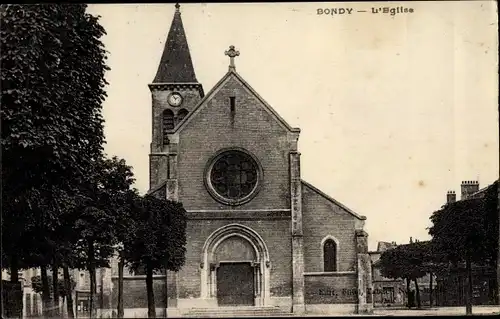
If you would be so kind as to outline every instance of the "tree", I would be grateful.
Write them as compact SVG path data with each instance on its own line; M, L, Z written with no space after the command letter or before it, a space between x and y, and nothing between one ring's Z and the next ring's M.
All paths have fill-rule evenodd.
M55 206L38 204L38 206L55 218L50 219L58 222L45 229L50 229L50 233L29 233L31 237L30 245L35 248L36 253L43 254L35 264L42 264L42 280L46 293L41 295L48 301L46 307L49 308L48 298L50 289L54 294L54 301L58 300L59 285L49 288L46 264L52 261L52 268L54 272L58 271L60 265L63 266L65 285L69 287L69 268L87 269L91 276L91 309L95 310L96 280L96 268L109 266L108 262L113 253L113 247L122 232L126 229L129 194L136 191L129 189L134 181L131 167L126 165L124 160L115 158L98 160L88 176L86 188L76 189L72 195L54 189L52 196L58 199L51 202L59 204ZM72 317L72 297L68 294L68 314Z
M101 267L109 267L108 262L121 238L121 232L126 230L129 226L128 219L131 192L135 192L131 188L134 181L132 168L126 164L125 160L114 157L110 159L104 159L97 161L88 180L86 188L81 190L82 199L77 209L79 213L74 215L78 217L73 223L75 232L78 236L75 249L79 261L78 265L87 269L90 275L90 290L91 298L89 308L91 316L95 315L96 277L96 268Z
M69 268L68 264L64 264L63 267L63 275L64 289L67 291L71 291L75 288L72 288L72 284L71 279L69 272ZM70 293L66 295L67 304L66 302L66 305L69 318L74 318L73 305L73 303L72 294Z
M52 271L57 273L57 255L58 246L63 244L60 237L61 233L57 232L60 222L61 212L67 200L67 194L56 187L52 186L50 194L45 190L39 190L30 194L30 199L34 204L27 209L33 214L33 223L26 228L22 237L23 241L20 247L29 247L29 251L23 252L17 255L23 256L21 268L41 267L42 297L44 304L43 308L45 316L58 316L58 307L50 305L51 300L56 302L59 298L58 285L54 282L51 290L48 273L48 266L52 264ZM54 292L54 299L50 299L50 291ZM49 315L48 311L55 312Z
M382 253L378 263L382 276L389 278L406 280L407 290L408 306L411 306L410 297L410 282L414 280L417 296L417 303L419 308L421 306L419 290L417 279L427 275L423 265L424 252L418 243L410 243L412 244L398 246L392 249L387 250Z
M118 243L116 247L118 254L118 283L117 318L123 318L124 314L123 301L123 280L125 260L123 242L129 242L133 239L134 233L134 221L133 217L137 214L140 209L140 201L141 199L136 190L134 189L127 192L124 197L123 209L121 213L121 217L115 228L116 232L116 239Z
M157 198L152 195L147 195L143 198L139 199L138 208L134 217L134 224L132 227L133 236L130 236L124 243L124 248L123 255L127 263L133 271L137 271L143 266L146 270L146 283L148 302L148 317L156 318L153 285L153 272L158 271L170 270L178 271L185 261L186 229L186 213L181 203L169 201Z
M87 173L95 160L101 156L104 139L101 111L105 85L104 74L108 68L105 64L105 53L100 38L105 33L97 18L85 13L86 5L81 4L13 5L1 5L0 39L2 50L0 61L2 136L2 185L10 185L2 190L3 216L2 225L2 248L5 252L2 259L2 267L9 267L13 275L11 281L18 281L17 274L22 265L31 264L30 257L34 252L33 247L26 247L25 243L30 239L30 234L47 235L47 239L39 241L46 252L51 252L51 241L58 236L53 236L53 227L57 227L57 217L37 206L55 202L51 196L53 189L68 190L77 187L80 181ZM51 255L39 260L42 268L42 279L47 287L46 267L52 263ZM39 257L45 254L36 253Z
M430 286L429 302L431 308L433 305L433 279L435 275L442 275L447 272L449 267L449 263L446 259L444 255L434 246L432 241L425 241L421 242L417 242L416 244L419 245L421 250L423 254L423 259L422 266L424 271L429 274L430 279L429 288Z
M2 50L1 63L2 138L3 156L4 176L9 181L19 177L25 184L19 182L8 185L13 194L24 193L26 189L41 187L49 179L52 184L64 183L69 175L84 175L93 159L101 153L104 140L101 110L101 103L106 95L103 89L105 84L104 73L108 69L105 63L105 52L99 38L105 34L104 29L97 23L97 18L85 13L86 5L75 4L69 5L49 4L51 5L3 5L1 37Z
M429 229L429 233L432 237L433 244L450 263L457 265L465 264L466 276L466 314L472 314L472 264L491 265L495 265L498 251L498 217L497 208L498 198L495 193L498 187L496 182L487 189L486 194L483 198L474 198L446 204L442 209L433 213L431 219L433 226Z

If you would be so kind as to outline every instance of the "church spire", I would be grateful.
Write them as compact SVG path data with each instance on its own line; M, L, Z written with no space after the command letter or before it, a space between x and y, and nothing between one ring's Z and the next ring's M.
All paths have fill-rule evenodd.
M175 8L176 8L170 29L167 38L164 49L156 75L153 81L153 84L162 83L194 83L198 82L196 78L184 29L181 17L180 7L179 3L176 3Z

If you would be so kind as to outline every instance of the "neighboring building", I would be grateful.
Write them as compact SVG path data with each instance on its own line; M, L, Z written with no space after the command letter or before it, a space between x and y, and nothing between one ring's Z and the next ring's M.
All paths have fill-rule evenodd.
M23 270L18 273L19 280L22 284L23 292L23 318L28 317L32 317L41 316L42 312L42 302L40 294L34 292L32 288L31 282L31 278L34 276L39 275L39 270L33 268L31 269ZM2 270L2 280L10 280L10 274L9 270Z
M283 312L336 313L370 312L372 303L366 293L371 287L371 270L367 246L367 233L363 230L365 217L359 215L301 178L300 154L297 148L300 129L291 127L236 71L234 60L239 54L232 45L226 52L230 59L229 70L207 94L195 74L178 4L176 9L157 73L150 87L152 95L152 136L150 156L150 193L163 198L182 202L188 213L186 263L179 272L156 275L154 279L156 305L159 315L167 308L168 316L205 311L222 311L229 308L232 313L251 307L256 310L277 309ZM125 317L144 316L148 312L144 276L126 276L124 286ZM114 261L111 270L112 286L111 309L116 309L117 269Z
M465 265L460 265L461 269L454 270L449 276L445 277L437 278L437 287L438 293L436 297L437 305L444 306L458 306L465 305L465 291L466 287L465 283L466 279L463 269ZM479 305L496 304L496 269L488 265L473 265L472 269L473 277L473 304ZM478 181L463 181L461 184L461 196L460 200L465 200L482 198L490 187L497 187L495 183L484 188L480 189ZM457 201L456 195L455 191L447 191L447 203L452 203Z
M22 283L23 291L23 318L34 317L41 317L43 314L42 310L43 306L41 294L34 291L32 287L32 278L41 275L40 268L32 268L19 271L19 279ZM73 299L73 310L76 317L80 318L84 318L89 316L88 310L90 293L90 277L88 271L78 270L71 270L70 274L76 285L72 295ZM107 306L103 308L108 308L109 303L108 298L110 296L103 293L103 298L100 298L101 284L105 281L105 277L100 278L102 273L106 273L106 269L99 269L96 274L97 286L97 308L101 308L100 303ZM67 310L66 301L61 297L59 301L59 305L62 317L67 317ZM2 277L5 281L10 279L10 275L8 270L2 270ZM61 268L58 275L59 280L63 280L63 273ZM47 276L52 276L50 268ZM48 284L52 285L52 281Z

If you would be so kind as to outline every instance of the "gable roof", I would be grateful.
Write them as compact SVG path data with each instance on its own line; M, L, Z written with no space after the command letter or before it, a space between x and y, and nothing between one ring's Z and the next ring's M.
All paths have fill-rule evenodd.
M247 89L251 92L263 106L264 110L268 112L283 128L291 132L300 132L300 129L291 127L264 99L234 70L230 69L217 83L198 103L197 105L183 120L174 130L174 133L179 131L183 129L200 111L205 104L205 102L211 99L218 91L228 79L232 77L236 79Z
M152 84L167 83L197 83L197 81L184 29L178 3L176 9L167 38L157 72Z
M336 200L330 196L320 190L309 183L303 180L301 181L303 185L309 188L327 200L340 207L353 216L360 220L366 220L366 216L360 215L355 212L346 206Z

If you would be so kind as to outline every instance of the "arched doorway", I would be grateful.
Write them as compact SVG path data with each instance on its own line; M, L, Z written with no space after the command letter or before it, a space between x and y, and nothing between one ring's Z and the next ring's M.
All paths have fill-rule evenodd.
M269 297L269 277L270 263L268 250L262 238L249 227L238 224L232 224L221 227L208 237L203 248L201 266L201 292L202 298L215 299L218 306L263 306L267 305Z

